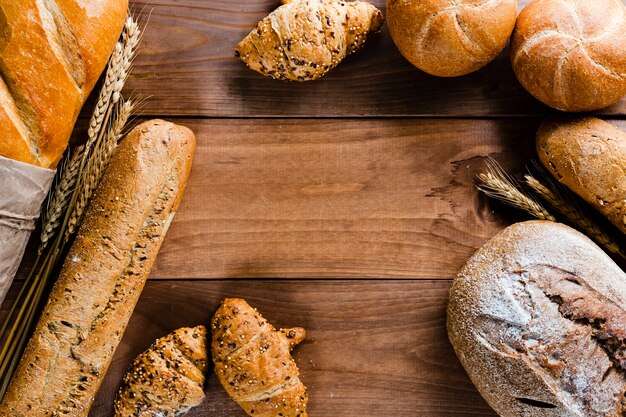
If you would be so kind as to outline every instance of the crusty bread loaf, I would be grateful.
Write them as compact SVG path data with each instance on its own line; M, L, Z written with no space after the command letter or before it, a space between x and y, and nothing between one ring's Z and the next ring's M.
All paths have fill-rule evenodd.
M511 46L511 59L514 70L521 84L535 97L546 104L560 110L575 112L589 111L604 108L618 101L626 92L626 8L621 0L534 0L523 10L518 19Z
M443 77L450 77L463 75L476 71L489 63L501 52L508 42L514 27L517 14L517 0L387 0L387 18L391 35L395 43L405 58L418 68L430 74Z
M61 416L70 417L86 416L128 322L180 200L190 171L195 142L194 134L186 128L158 120L141 124L132 131L117 150L91 203L44 310L0 407L0 416L25 417Z
M212 354L217 376L227 393L252 417L307 417L306 407L308 400L306 388L300 380L298 367L290 354L291 350L304 339L306 333L303 328L297 328L277 330L243 299L226 299L212 318Z
M0 155L46 168L55 167L64 152L80 110L103 70L121 32L127 12L128 0L0 0Z
M622 417L626 408L626 275L606 254L584 235L566 226L553 222L532 221L513 225L506 229L481 248L467 263L453 283L448 308L448 333L458 357L481 394L501 417Z
M359 49L365 42L370 34L380 30L384 21L382 13L371 4L361 1L346 2L333 0L292 0L277 9L259 23L257 27L236 46L236 55L252 69L264 75L283 80L300 81L308 81L320 78L337 65L349 54Z
M613 125L596 118L588 118L568 120L547 120L541 126L537 136L536 146L540 160L552 175L593 206L604 215L623 232L626 233L626 133Z
M115 417L172 417L180 415L199 405L205 397L203 388L208 365L208 352L206 340L206 329L203 325L192 328L181 328L166 336L157 340L150 348L137 357L124 377L123 382L115 401Z

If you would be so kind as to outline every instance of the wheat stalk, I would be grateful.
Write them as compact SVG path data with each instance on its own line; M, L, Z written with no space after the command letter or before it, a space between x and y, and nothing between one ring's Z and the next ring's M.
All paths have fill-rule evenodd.
M492 159L487 159L487 172L478 174L478 177L481 183L477 188L487 195L526 212L536 218L541 220L556 221L556 219L537 201L521 192L515 181L506 174L506 173L496 161Z
M617 243L599 227L596 223L592 221L572 199L567 198L550 182L550 187L545 185L531 175L526 175L524 178L529 187L538 194L542 198L558 211L572 224L577 226L595 241L605 247L609 252L620 255L626 259L626 255Z
M43 215L42 222L42 229L40 237L40 246L37 253L41 254L49 242L55 235L57 230L60 226L66 209L70 203L74 189L79 176L79 170L85 148L84 146L80 146L75 149L70 159L65 161L59 181L48 201L48 206Z
M115 106L114 115L110 124L107 128L102 141L99 142L93 152L85 171L74 209L68 223L64 240L67 241L81 223L86 208L102 178L112 156L118 145L127 122L134 109L133 101L129 100L120 102Z

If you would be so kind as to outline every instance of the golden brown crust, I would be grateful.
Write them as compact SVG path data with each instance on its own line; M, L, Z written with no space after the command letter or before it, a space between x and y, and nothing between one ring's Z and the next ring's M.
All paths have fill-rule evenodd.
M476 71L491 62L506 46L513 30L517 14L517 0L387 0L387 16L390 32L395 43L405 58L418 68L432 75L444 77L460 76Z
M124 377L123 382L115 401L115 417L173 417L181 414L200 404L204 398L203 390L208 364L208 353L206 339L206 329L203 325L195 328L181 328L166 336L157 340L149 349L138 356Z
M64 152L80 110L105 66L122 29L128 6L128 0L97 1L59 0L0 0L0 86L0 155L47 168L54 168Z
M537 135L537 150L540 160L552 175L593 206L604 215L624 233L626 233L626 133L611 124L596 118L590 117L570 120L549 120L543 123Z
M449 300L447 326L451 343L473 382L490 405L501 417L622 417L626 411L626 275L606 254L584 235L564 225L552 222L531 221L513 225L501 232L472 256L453 283Z
M535 97L546 104L560 110L575 112L589 111L604 108L618 101L626 92L626 8L621 0L534 0L519 15L511 46L511 59L514 70L521 84Z
M364 44L369 34L380 30L384 20L381 12L369 3L357 1L347 3L335 0L292 0L277 9L259 23L256 28L236 46L236 55L252 69L264 75L283 80L304 81L314 80L321 77L341 62L347 55L356 51Z
M216 375L230 396L252 417L307 417L306 408L308 398L306 389L299 378L299 371L290 353L291 349L305 338L305 330L301 328L285 329L278 331L242 299L226 299L215 314L212 321L212 352Z
M131 132L116 152L93 199L40 319L0 408L0 415L19 417L40 417L53 415L86 416L128 322L182 195L188 176L195 147L195 138L189 129L158 120L141 124Z

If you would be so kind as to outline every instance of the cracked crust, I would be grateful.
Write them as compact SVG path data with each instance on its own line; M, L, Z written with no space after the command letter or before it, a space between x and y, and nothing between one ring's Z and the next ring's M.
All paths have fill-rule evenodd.
M626 276L612 260L584 235L564 225L549 222L531 221L511 226L492 239L471 258L455 280L450 295L447 324L450 339L458 356L473 382L490 405L503 417L621 417L626 411L624 395L626 391Z
M252 69L263 75L283 80L300 81L308 81L320 78L337 65L348 55L360 49L371 33L380 31L384 20L381 12L369 3L357 1L347 3L335 0L293 0L281 6L260 22L256 28L236 46L236 55Z
M511 46L511 61L515 72L521 84L537 99L556 109L573 112L591 111L606 107L618 101L626 92L626 8L621 0L534 0L519 15Z
M517 0L387 0L387 14L390 32L395 43L405 58L418 68L432 75L444 77L460 76L476 71L489 63L504 49L513 31L517 14Z
M302 328L282 329L278 331L243 299L226 299L215 314L212 321L212 352L216 375L227 392L251 417L307 417L306 407L308 399L306 389L299 377L299 371L295 362L289 352L305 338L306 331Z
M182 195L190 170L195 147L195 137L189 129L159 120L142 123L132 131L117 150L87 211L82 225L68 254L62 270L0 407L0 415L16 417L73 417L86 416L132 313Z
M206 329L203 325L193 328L181 328L166 336L157 340L149 349L138 356L124 377L123 382L115 401L115 417L172 417L181 415L200 404L205 397L203 389L208 365L208 355L206 339Z
M104 68L122 29L128 6L128 0L19 0L0 0L0 156L48 168L54 168L65 151L75 122L82 107Z
M548 171L560 182L564 184L599 211L624 233L626 233L626 132L600 119L588 117L579 119L569 120L552 119L543 122L537 134L536 146L539 158Z

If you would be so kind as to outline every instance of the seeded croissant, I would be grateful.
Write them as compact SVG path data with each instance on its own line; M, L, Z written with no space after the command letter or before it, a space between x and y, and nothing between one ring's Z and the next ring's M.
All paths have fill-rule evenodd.
M384 20L382 13L374 6L363 1L346 2L334 0L292 0L277 9L259 23L257 27L236 47L236 55L252 69L264 75L283 80L304 81L314 80L321 77L337 65L348 55L359 49L365 42L369 34L380 31Z
M308 397L305 387L299 378L299 370L289 352L304 339L306 331L302 328L282 329L278 331L242 299L226 299L215 314L212 321L212 351L216 374L227 392L251 417L307 417L306 408Z
M138 356L124 378L115 402L115 417L162 417L177 416L200 404L204 398L203 386L208 365L208 356L206 338L206 330L203 325L193 328L181 328L155 342L149 349Z

